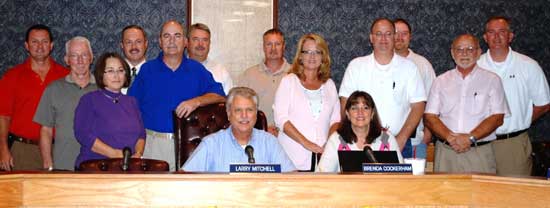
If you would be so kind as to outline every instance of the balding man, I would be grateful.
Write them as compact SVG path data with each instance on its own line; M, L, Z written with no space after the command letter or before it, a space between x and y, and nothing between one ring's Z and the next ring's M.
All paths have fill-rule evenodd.
M145 158L164 160L168 162L171 170L175 170L175 154L174 150L172 112L176 113L178 117L186 117L198 107L218 102L224 102L225 96L221 84L215 82L211 74L198 62L183 56L187 41L183 27L179 22L171 20L164 23L161 30L159 41L162 51L157 58L149 61L144 64L132 85L129 91L129 95L136 97L140 106L141 113L147 135L147 140L143 156Z
M448 71L436 78L431 89L424 116L426 126L431 130L437 138L434 167L435 172L451 172L456 173L469 172L496 173L495 157L490 142L496 139L495 130L498 126L502 125L505 114L509 114L508 108L500 78L495 74L477 66L476 63L481 53L478 39L468 33L457 37L452 43L451 54L456 64L456 68Z
M342 109L344 109L345 104L350 94L357 90L368 92L373 98L378 108L379 115L383 126L389 128L389 131L396 137L401 151L404 147L408 139L415 136L414 132L422 116L425 105L426 97L424 88L420 74L415 64L403 57L399 56L394 53L394 42L395 28L393 22L386 18L381 18L374 21L371 27L371 32L369 37L374 50L370 55L353 59L349 64L344 75L339 92Z
M532 167L531 155L532 151L531 143L527 132L532 122L536 120L547 112L550 106L550 92L547 80L539 64L534 60L511 49L510 45L513 39L514 35L510 27L510 20L505 17L497 16L489 19L486 23L483 38L490 48L486 53L482 55L478 61L478 65L495 73L501 78L511 113L509 117L504 118L504 124L496 129L497 140L492 143L495 153L498 175L530 176Z

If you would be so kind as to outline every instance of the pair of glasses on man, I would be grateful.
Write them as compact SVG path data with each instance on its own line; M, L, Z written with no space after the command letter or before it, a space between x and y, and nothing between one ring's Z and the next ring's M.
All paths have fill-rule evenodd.
M459 48L453 48L454 52L460 54L464 54L464 53L468 54L472 54L479 49L479 48L471 46L467 47Z

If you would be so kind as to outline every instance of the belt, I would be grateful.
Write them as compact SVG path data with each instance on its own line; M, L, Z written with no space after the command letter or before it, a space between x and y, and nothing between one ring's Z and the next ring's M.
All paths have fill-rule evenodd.
M146 129L146 134L155 138L169 139L173 139L173 133L167 133L157 132L152 130Z
M475 143L473 143L469 146L472 147L480 146L491 143L491 141L485 141L483 142L477 142L477 144ZM437 138L439 141L449 146L451 145L447 142L447 141L440 138Z
M9 133L8 138L13 141L21 142L22 143L35 145L39 145L39 140L35 140L29 139L15 135L11 133Z
M496 135L497 139L498 140L502 140L515 137L518 136L523 133L529 130L527 129L523 129L525 130L522 130L506 134L498 134Z

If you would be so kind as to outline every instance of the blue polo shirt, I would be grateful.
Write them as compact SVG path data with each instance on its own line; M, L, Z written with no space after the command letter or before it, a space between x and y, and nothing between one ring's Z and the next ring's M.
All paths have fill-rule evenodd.
M209 93L215 93L225 97L225 95L221 84L214 81L212 74L201 64L184 56L182 58L182 63L174 72L162 61L163 53L161 52L158 57L143 64L140 70L128 92L128 95L133 96L137 99L145 128L159 132L169 133L173 133L173 112L182 101L188 100Z
M237 143L234 137L230 127L227 129L223 129L204 138L197 148L193 152L182 168L183 170L191 172L229 172L229 164L248 164L248 157L244 151L244 147ZM274 136L262 130L253 129L251 139L247 145L251 145L254 149L254 156L256 164L281 164L281 172L288 172L296 170L293 164L282 147Z

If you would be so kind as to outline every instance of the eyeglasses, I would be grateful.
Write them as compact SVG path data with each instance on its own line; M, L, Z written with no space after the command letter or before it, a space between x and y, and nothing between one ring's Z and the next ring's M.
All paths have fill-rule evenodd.
M103 73L110 75L110 76L114 76L116 74L125 74L125 70L121 69L113 70L115 69L109 69L111 70L107 70Z
M374 33L374 34L377 39L381 39L382 37L389 38L393 37L394 33L392 32L388 32L390 31L383 33L382 32L378 32Z
M480 49L476 47L468 46L470 47L458 48L453 48L453 51L458 54L464 54L464 53L468 54L472 54L478 50L476 49Z
M322 53L322 51L316 50L303 50L302 49L301 54L306 55L311 55L309 56L317 55L321 55Z

